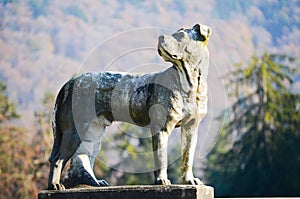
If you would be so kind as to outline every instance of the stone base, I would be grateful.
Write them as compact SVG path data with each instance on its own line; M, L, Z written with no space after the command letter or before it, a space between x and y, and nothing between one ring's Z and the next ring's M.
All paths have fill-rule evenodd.
M45 190L41 191L38 195L38 199L87 199L97 198L106 199L131 199L135 198L150 199L181 199L185 198L192 199L214 199L214 190L212 187L201 185L196 186L190 185L172 185L168 186L160 185L135 185L133 186L112 186L93 188L83 188L69 189L61 191Z

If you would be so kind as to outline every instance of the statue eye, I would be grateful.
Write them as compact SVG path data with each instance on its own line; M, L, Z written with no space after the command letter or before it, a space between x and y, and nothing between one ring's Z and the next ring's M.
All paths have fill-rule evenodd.
M173 59L177 59L178 58L177 55L171 55Z

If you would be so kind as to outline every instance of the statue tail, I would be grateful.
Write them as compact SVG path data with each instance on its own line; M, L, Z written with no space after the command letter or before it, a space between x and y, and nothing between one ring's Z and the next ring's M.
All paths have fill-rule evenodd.
M63 94L64 86L60 91L58 95L56 100L55 105L52 116L52 127L54 139L54 141L51 154L49 158L49 161L52 162L56 160L59 156L59 151L63 134L62 133L59 122L58 118L60 114L61 108L63 101L63 96L60 96Z

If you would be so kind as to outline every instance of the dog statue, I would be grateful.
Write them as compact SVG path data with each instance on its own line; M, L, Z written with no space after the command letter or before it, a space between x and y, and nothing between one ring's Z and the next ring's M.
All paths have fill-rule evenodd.
M206 45L211 35L211 29L207 26L197 24L189 29L181 29L171 35L163 35L158 38L158 53L165 61L173 63L171 67L161 72L148 74L115 73L111 72L97 73L87 73L76 76L67 82L61 89L56 100L53 116L53 124L54 142L50 159L50 169L48 185L48 189L57 190L66 189L60 181L62 171L68 160L72 158L73 164L78 166L78 172L84 172L88 174L88 178L76 180L78 184L86 184L94 186L109 185L105 180L97 180L93 172L93 166L95 158L100 150L101 140L106 127L114 121L128 122L136 125L149 127L151 131L155 170L155 184L170 185L171 183L167 176L167 151L168 137L174 128L181 127L182 155L181 176L184 184L198 185L203 183L193 175L192 168L197 139L197 130L199 123L207 113L207 79L209 63L209 52Z

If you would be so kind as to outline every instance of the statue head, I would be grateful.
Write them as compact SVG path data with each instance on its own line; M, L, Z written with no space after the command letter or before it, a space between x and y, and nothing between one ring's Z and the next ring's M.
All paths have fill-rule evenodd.
M163 35L159 37L158 46L158 53L164 60L173 64L177 67L185 67L190 70L194 70L197 68L201 68L200 64L204 61L208 66L209 52L208 54L207 44L212 32L210 27L204 25L196 24L192 28L188 29L180 29L176 32L171 35Z

